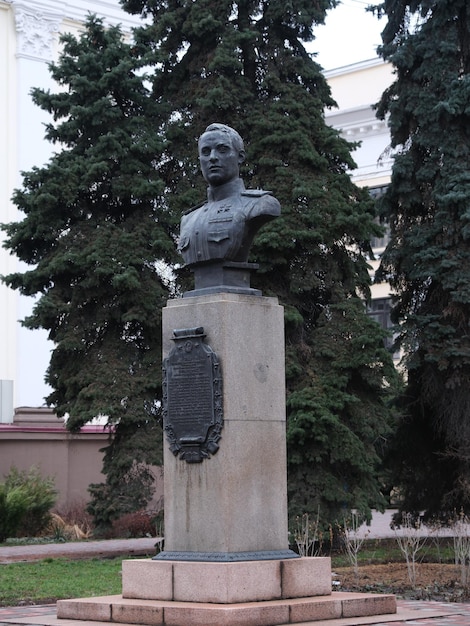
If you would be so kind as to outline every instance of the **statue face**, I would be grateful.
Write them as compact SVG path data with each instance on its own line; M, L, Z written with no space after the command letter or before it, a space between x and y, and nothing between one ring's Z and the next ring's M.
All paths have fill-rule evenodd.
M244 159L244 152L235 150L230 137L226 132L216 130L204 133L199 140L199 157L201 169L204 179L212 186L219 186L239 177L239 168Z

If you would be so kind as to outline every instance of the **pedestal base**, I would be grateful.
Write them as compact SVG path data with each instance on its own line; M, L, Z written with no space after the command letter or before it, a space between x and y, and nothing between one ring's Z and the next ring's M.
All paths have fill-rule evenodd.
M234 562L158 561L145 559L127 560L122 562L122 594L124 598L184 602L230 604L304 597L323 596L331 593L331 562L329 557Z
M149 626L281 626L344 618L358 618L366 616L383 616L396 613L396 601L394 596L335 592L327 596L269 601L231 604L220 604L123 599L119 596L70 600L58 600L57 605L57 618L62 619L108 622Z
M67 600L58 600L56 616L60 619L71 619L87 621L115 622L145 626L269 626L305 623L324 620L392 614L397 613L395 596L351 593L331 592L331 567L329 557L316 557L282 560L221 563L176 561L130 560L123 562L123 592L121 596Z

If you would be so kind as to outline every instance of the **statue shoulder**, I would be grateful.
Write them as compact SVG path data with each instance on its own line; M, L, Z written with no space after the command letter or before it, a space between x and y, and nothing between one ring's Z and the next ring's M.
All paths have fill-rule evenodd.
M204 201L184 211L182 215L183 217L192 213L198 209L202 207L207 203Z
M242 194L240 195L253 198L259 198L267 195L271 195L272 197L272 192L270 191L259 189L246 189L240 193Z
M262 215L268 215L274 217L280 216L281 209L279 201L273 196L271 191L269 191L258 189L247 189L242 192L242 197L250 204L249 211L250 218L256 217Z

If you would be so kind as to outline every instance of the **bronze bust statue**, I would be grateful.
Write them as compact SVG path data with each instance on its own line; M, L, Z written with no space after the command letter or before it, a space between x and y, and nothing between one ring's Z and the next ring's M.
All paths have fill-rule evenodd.
M259 291L249 288L249 273L258 266L248 263L249 250L253 240L260 227L280 214L280 203L266 190L246 190L238 171L245 158L243 141L237 131L223 124L211 124L200 137L198 143L199 158L202 174L208 185L208 196L206 202L188 211L182 218L178 248L186 264L193 270L195 277L195 290L184 295L193 295L221 291L228 291L258 295Z

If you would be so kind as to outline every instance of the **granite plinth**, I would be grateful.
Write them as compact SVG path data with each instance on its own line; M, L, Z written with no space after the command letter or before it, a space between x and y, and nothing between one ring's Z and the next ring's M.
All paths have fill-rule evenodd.
M122 563L122 594L124 598L155 600L228 604L302 597L324 596L331 593L331 562L329 557L305 557L296 559L232 562L227 563L174 561L157 561L149 559L127 560Z
M307 623L344 617L384 616L396 613L396 601L394 596L338 592L334 592L328 596L324 596L231 604L161 601L126 599L121 596L113 596L67 600L58 600L57 605L57 618L68 619L133 624L144 626L219 626L269 626Z

